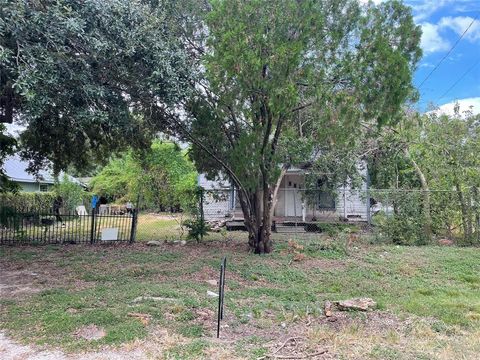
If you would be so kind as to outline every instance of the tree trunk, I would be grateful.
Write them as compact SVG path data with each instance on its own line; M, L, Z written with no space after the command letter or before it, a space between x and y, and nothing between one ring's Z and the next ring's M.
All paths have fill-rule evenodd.
M283 165L281 171L280 175L275 185L272 196L271 203L270 215L271 219L273 219L274 211L278 198L278 192L282 181L289 167L288 165Z
M421 169L414 159L410 155L408 149L405 149L405 154L411 161L418 176L421 183L422 190L423 206L424 226L424 230L425 234L429 239L431 238L432 230L431 208L430 203L430 192L426 178Z
M475 185L472 189L472 193L474 206L473 207L475 223L474 226L474 234L477 239L477 241L480 240L480 223L479 202L479 194L478 189Z
M465 240L469 240L471 239L472 231L472 223L469 215L470 215L469 207L466 202L464 194L461 189L460 184L456 181L455 186L457 191L457 195L460 203L461 208L462 220L462 225L464 233L464 238Z
M272 221L271 210L272 200L270 194L270 189L268 185L262 189L259 189L254 192L250 193L247 191L239 191L239 197L242 210L244 216L245 224L249 234L249 247L254 253L258 254L271 253L273 246L271 236L271 231ZM250 200L249 204L246 200L247 195Z

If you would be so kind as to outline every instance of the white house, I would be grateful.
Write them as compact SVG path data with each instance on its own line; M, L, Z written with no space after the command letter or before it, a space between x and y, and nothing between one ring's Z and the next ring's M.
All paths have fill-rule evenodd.
M339 187L333 191L323 191L319 189L306 189L305 178L307 171L299 168L289 168L281 182L274 211L274 219L277 223L288 222L312 222L322 220L368 221L369 213L369 201L367 181L363 181L359 188L353 189L348 185ZM228 181L210 181L202 173L198 180L199 185L205 189L204 204L204 214L207 219L224 218L237 219L242 220L243 216L236 195L236 191ZM365 179L367 175L366 167L358 169ZM321 185L320 178L317 185Z

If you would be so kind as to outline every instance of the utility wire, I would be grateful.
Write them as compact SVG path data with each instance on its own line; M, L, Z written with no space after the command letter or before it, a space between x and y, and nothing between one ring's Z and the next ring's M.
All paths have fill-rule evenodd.
M433 73L441 64L450 54L458 44L460 41L469 30L478 17L478 13L469 25L461 35L450 49L444 56L430 72L420 84L418 87L420 89L424 83L428 80Z
M468 69L451 85L437 100L439 100L441 99L451 91L462 79L480 63L480 58L478 58L476 62Z

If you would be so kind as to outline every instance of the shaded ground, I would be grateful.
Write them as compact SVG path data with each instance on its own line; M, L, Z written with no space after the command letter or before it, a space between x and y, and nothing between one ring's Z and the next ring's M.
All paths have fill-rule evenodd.
M476 359L480 349L480 249L471 248L437 247L404 247L358 244L346 252L340 241L321 236L302 238L294 236L292 241L278 237L274 254L260 257L246 252L245 241L232 240L196 244L150 247L140 244L132 246L76 246L0 247L0 321L3 332L0 336L0 358L53 359L165 358L170 359L248 359L284 357L323 359L454 359L460 353L464 359ZM373 298L379 303L377 311L366 313L336 313L333 319L323 316L324 300L336 300L359 296ZM207 291L218 291L213 281L218 277L218 265L225 254L228 258L225 318L220 340L215 339L216 298L207 296ZM295 261L296 253L302 253L301 260ZM34 345L27 349L18 343Z

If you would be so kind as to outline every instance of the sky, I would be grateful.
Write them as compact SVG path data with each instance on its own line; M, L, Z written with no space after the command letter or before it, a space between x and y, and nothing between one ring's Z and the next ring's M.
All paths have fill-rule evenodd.
M414 83L420 91L420 99L416 109L422 111L428 110L428 105L432 103L448 112L453 108L453 104L458 101L462 110L466 110L471 104L475 113L480 113L480 0L405 0L406 4L412 7L415 22L422 27L422 36L421 45L423 52L423 57L414 75ZM475 20L463 37L449 54L448 53L475 18ZM428 74L438 65L432 75Z

